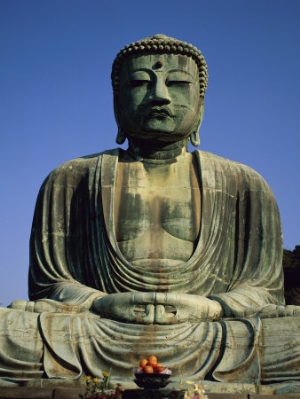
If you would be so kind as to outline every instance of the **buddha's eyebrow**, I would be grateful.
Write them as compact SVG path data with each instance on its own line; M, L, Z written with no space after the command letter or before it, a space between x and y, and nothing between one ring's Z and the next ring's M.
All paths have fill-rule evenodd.
M129 73L132 73L140 71L146 72L148 73L152 71L152 69L150 68L133 68L135 69L131 69L130 68Z
M193 78L194 78L196 77L189 72L189 71L183 69L175 68L177 69L172 69L167 72L169 73L178 72L186 74Z
M167 71L154 71L157 72L165 72L169 74L172 73L176 72L183 73L189 76L194 79L197 77L193 75L188 71L183 69L177 68L172 69ZM140 68L129 69L129 76L131 73L140 72L140 71L148 73L150 76L153 72L153 69L149 67L149 68L142 67Z

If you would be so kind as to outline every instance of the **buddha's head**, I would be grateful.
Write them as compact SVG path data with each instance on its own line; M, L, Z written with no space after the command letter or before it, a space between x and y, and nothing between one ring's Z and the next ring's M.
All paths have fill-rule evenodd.
M156 35L131 44L120 51L114 61L111 75L114 95L114 108L118 129L117 143L121 144L125 141L126 137L170 143L190 138L193 145L199 146L199 136L198 132L202 121L204 109L204 96L208 81L207 66L203 56L199 50L187 43L162 35Z

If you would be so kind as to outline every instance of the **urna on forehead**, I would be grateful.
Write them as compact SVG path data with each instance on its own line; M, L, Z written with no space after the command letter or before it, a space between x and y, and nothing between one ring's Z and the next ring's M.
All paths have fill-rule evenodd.
M124 61L128 58L150 54L161 54L180 55L193 58L198 68L199 73L200 91L200 96L204 97L208 82L207 64L200 50L190 44L162 34L156 34L156 35L139 40L124 47L117 55L113 63L111 76L114 95L118 95L119 91L121 69Z

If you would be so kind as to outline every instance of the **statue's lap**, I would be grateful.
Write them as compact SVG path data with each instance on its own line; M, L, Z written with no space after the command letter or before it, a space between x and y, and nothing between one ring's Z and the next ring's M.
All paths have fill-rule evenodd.
M255 318L242 320L193 324L185 323L173 326L144 325L120 323L105 319L86 313L72 315L49 313L41 314L8 309L2 309L0 323L1 340L4 349L0 356L1 377L18 378L21 363L23 378L40 378L46 375L51 378L79 379L84 375L101 375L103 371L112 369L114 376L127 381L132 378L132 368L138 364L139 359L147 354L155 353L164 364L172 368L174 378L182 378L181 372L184 368L186 378L193 378L197 380L205 380L209 374L213 379L228 383L269 384L283 382L287 380L300 380L298 371L300 367L300 336L299 331L300 317L287 317L264 319ZM84 357L88 357L89 361L84 366L80 360L79 352ZM240 368L235 368L235 377L231 368L240 362ZM281 364L280 368L274 369L274 361ZM67 358L69 366L62 366ZM221 353L223 358L220 363L218 359ZM47 346L51 347L50 353ZM61 364L58 368L57 361Z

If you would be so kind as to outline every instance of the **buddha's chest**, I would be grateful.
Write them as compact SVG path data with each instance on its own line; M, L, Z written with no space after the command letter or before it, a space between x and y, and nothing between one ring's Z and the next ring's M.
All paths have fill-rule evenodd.
M197 177L189 162L178 165L164 165L145 167L140 162L129 165L121 165L117 177L115 205L115 222L117 241L131 240L146 234L148 236L154 235L163 239L165 234L187 241L195 241L199 233L200 225L200 191Z

